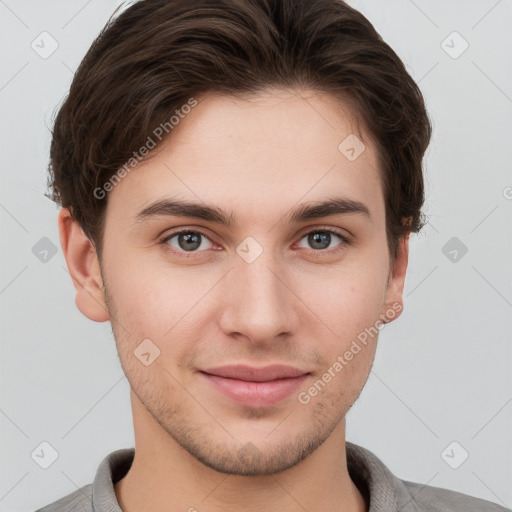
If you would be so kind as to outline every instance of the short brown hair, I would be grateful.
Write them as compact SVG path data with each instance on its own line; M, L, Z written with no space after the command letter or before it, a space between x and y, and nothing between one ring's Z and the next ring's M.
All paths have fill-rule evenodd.
M431 138L431 125L420 90L406 70L401 60L363 15L340 0L145 0L136 2L116 17L116 11L92 44L76 72L70 90L55 119L51 144L48 185L52 189L50 198L68 209L96 248L100 258L107 200L98 199L94 191L112 177L132 156L134 150L143 146L152 132L192 97L211 92L232 95L258 92L270 87L303 88L327 92L348 101L376 144L386 207L386 230L391 262L396 260L400 238L423 227L424 188L422 158Z

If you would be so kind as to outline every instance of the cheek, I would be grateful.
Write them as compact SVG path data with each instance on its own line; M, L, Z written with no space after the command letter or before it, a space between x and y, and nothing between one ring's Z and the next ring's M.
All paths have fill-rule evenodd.
M109 290L116 308L116 317L130 333L131 343L136 345L146 338L153 340L163 350L179 353L187 346L187 339L207 325L209 320L218 313L219 304L228 305L224 299L218 302L214 299L226 283L218 282L226 270L218 267L199 264L186 267L171 265L159 251L137 251L133 249L119 250L120 244L112 244L108 249L111 263L107 270ZM326 331L323 335L317 331L316 335L329 340L324 346L325 353L339 352L348 343L366 328L375 323L382 307L387 276L386 269L385 247L375 243L373 247L351 252L340 264L312 265L298 268L284 276L294 293L305 303L297 302L297 310L307 314L302 318L310 318L301 326L305 331L322 321L336 334ZM236 302L236 293L224 294ZM119 332L125 338L124 329Z
M204 330L212 316L204 309L212 306L208 294L220 277L213 273L203 272L199 275L200 266L183 271L163 265L157 261L153 263L147 260L132 263L125 261L113 271L109 280L110 293L113 297L116 318L123 327L116 327L116 338L119 351L127 365L138 373L139 362L134 359L134 351L147 338L157 347L155 351L158 355L158 363L166 368L190 366L190 360L197 356L196 349L198 334Z
M135 330L141 332L148 328L153 336L161 336L177 322L201 297L207 288L204 273L201 278L195 277L193 268L185 271L166 263L157 250L146 253L128 247L127 255L113 254L110 260L116 263L109 265L108 274L108 287L116 305L118 315Z
M330 380L329 388L336 396L343 395L349 400L358 394L368 375L374 358L379 331L379 320L385 297L386 269L387 261L382 255L374 254L373 257L360 257L337 268L313 274L309 273L299 276L295 282L299 296L304 297L307 305L314 314L308 313L302 328L309 337L315 338L323 362L322 375L326 372L325 379Z
M366 327L374 323L379 316L385 299L385 287L387 278L386 267L386 261L380 262L373 258L373 263L367 262L361 259L355 264L348 263L325 271L302 273L296 276L294 288L310 309L339 337L345 338L355 335Z

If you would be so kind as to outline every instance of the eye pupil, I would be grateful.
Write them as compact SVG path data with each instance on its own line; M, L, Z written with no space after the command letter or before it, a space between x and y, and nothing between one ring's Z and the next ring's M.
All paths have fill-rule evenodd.
M324 249L328 247L330 245L331 237L330 233L326 232L317 232L309 235L309 241L314 248L319 249ZM320 244L320 247L319 247L315 244ZM325 244L325 246L321 245ZM326 244L324 243L327 242Z
M183 233L178 236L178 243L181 249L188 251L192 251L196 249L200 246L200 239L201 235L198 233Z
M195 252L202 247L203 237L204 237L208 240L207 236L198 231L188 230L184 230L175 234L166 238L163 242L167 243L171 240L177 238L178 252ZM309 246L318 251L323 251L329 248L333 235L339 238L347 244L344 238L340 235L329 230L319 230L315 231L312 231L306 235ZM343 242L340 247L343 247Z

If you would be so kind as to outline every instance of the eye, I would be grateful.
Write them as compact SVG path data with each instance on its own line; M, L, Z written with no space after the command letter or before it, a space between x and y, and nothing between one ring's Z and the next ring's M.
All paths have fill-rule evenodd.
M331 244L333 241L333 236L342 242L334 247L335 250L340 249L350 243L347 237L338 231L332 230L317 229L306 234L301 240L307 239L306 240L310 247L316 250L315 252L324 251L332 249Z
M189 229L183 229L167 236L160 241L165 247L178 256L194 258L200 253L212 248L215 244L201 231ZM343 233L330 229L316 229L303 236L300 241L305 240L318 256L323 252L330 253L334 251L342 250L345 246L350 244L350 240ZM336 238L342 241L333 247L331 245Z
M169 245L174 252L181 253L188 253L201 252L197 250L204 250L208 249L208 242L212 247L213 244L205 234L199 231L193 230L181 230L170 235L161 240L161 243Z

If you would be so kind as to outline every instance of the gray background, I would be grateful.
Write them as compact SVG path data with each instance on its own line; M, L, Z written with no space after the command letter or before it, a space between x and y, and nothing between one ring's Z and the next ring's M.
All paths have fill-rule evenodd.
M387 0L383 2L360 0L349 2L364 13L403 60L424 93L434 127L433 140L426 157L427 212L429 223L420 235L412 237L403 316L382 330L375 363L366 387L348 416L348 439L372 450L400 478L463 492L512 507L512 389L511 365L512 291L511 258L512 174L510 170L512 123L512 4L510 0L437 1ZM128 387L118 361L109 323L97 324L82 316L74 304L74 290L59 244L56 206L44 196L52 114L67 92L75 68L119 1L0 0L1 76L0 80L1 156L0 220L2 232L0 286L1 324L0 511L32 511L63 496L92 481L99 462L113 450L134 445ZM58 458L47 470L40 467L30 456L45 440L58 452ZM30 43L42 45L40 34L46 30L59 45L55 52L43 60ZM56 254L43 257L42 248L54 245ZM45 39L44 49L51 50L51 39ZM470 47L460 56L466 40Z

